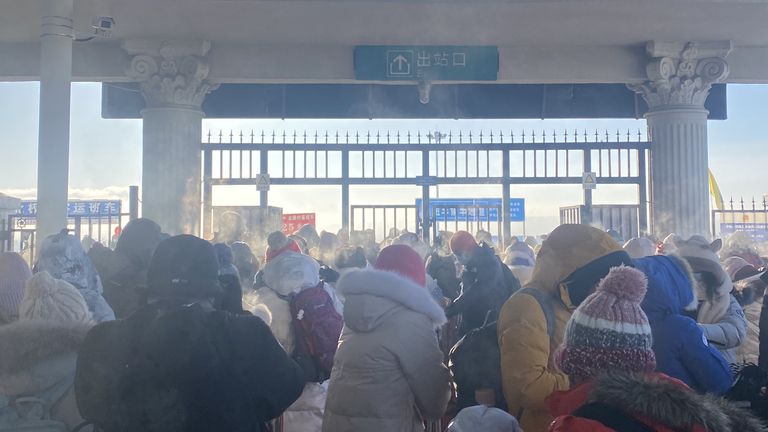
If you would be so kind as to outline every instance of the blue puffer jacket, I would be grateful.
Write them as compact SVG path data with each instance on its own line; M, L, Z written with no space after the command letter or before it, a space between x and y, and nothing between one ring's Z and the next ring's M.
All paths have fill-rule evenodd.
M732 377L728 364L717 350L709 345L701 330L693 319L683 315L684 309L691 304L695 308L692 283L683 263L674 258L663 256L653 256L639 259L634 261L636 268L644 272L648 279L648 289L642 307L648 317L653 335L653 348L657 362L657 371L681 380L698 392L705 393L723 394L731 387Z

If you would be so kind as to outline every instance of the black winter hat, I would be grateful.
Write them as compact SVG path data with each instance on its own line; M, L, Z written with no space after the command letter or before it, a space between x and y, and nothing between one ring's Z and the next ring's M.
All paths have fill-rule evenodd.
M151 262L147 276L148 290L151 296L159 299L179 301L193 301L220 297L221 289L218 279L219 267L217 257L211 243L191 235L178 235L163 241L158 245Z

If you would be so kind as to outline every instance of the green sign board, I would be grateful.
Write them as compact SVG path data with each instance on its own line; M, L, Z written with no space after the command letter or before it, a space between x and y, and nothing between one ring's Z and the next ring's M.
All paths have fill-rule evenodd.
M497 81L499 65L499 55L498 48L494 46L356 46L354 53L354 67L356 79L368 81L412 81L420 79L442 81Z

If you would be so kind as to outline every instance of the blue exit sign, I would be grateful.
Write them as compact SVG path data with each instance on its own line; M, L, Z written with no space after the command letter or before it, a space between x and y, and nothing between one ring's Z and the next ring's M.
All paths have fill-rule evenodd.
M499 66L499 54L497 46L356 46L354 53L354 67L356 79L368 81L411 81L415 80L454 81L497 81Z

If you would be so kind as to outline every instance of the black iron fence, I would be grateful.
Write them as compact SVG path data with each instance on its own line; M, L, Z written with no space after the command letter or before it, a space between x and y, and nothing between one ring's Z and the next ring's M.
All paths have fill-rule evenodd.
M628 240L634 237L638 237L646 234L641 225L640 206L636 205L591 205L590 224L604 230L614 230L618 232L624 240ZM560 208L560 224L578 224L582 223L585 212L589 211L584 205L579 205Z
M257 186L263 174L269 174L271 186L332 185L341 188L341 226L354 230L350 220L353 214L349 191L351 185L411 185L421 187L421 200L427 209L430 199L430 186L491 184L500 186L499 194L502 198L502 232L504 239L511 235L509 205L511 185L532 185L581 184L584 172L594 172L599 184L637 185L640 230L644 232L647 225L647 178L650 143L642 131L593 132L572 130L558 133L554 131L528 132L500 131L467 133L450 131L422 132L268 132L210 133L201 146L203 161L203 213L208 216L212 207L214 186L241 185ZM423 223L419 228L424 239L432 234L432 226ZM269 191L261 188L260 205L268 206ZM209 219L203 224L207 232L213 227ZM362 220L360 216L354 216L357 223Z
M751 201L746 201L742 198L736 201L732 198L724 204L723 209L718 209L712 210L711 221L712 225L711 229L714 237L726 237L738 231L748 232L756 241L768 241L768 197L763 197L762 200L751 199Z

